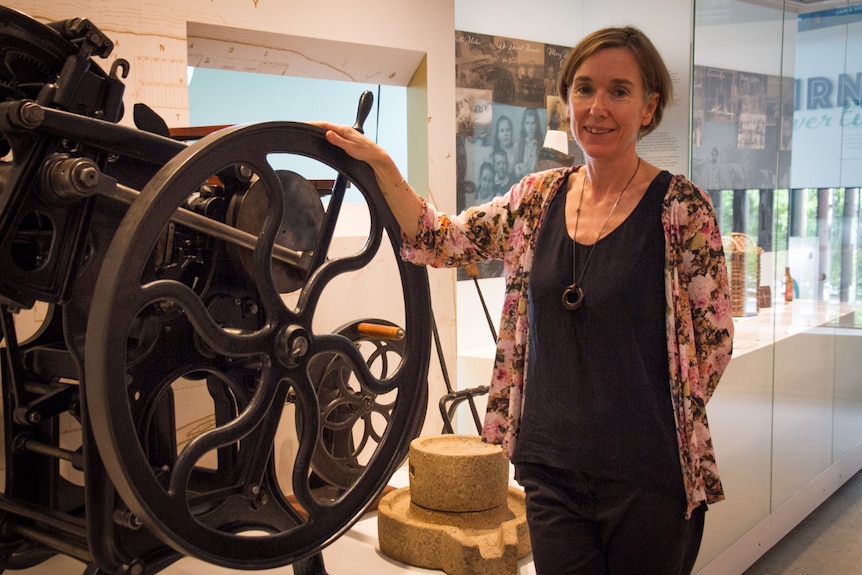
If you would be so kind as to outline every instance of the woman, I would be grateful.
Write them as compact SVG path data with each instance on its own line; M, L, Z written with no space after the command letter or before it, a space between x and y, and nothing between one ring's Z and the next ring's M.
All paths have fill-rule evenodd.
M494 195L495 179L496 173L494 165L488 162L483 162L480 167L479 172L478 184L476 188L475 196L473 204L483 203L491 199Z
M498 184L502 181L508 182L506 191L516 179L515 166L518 160L517 154L518 150L513 122L509 116L505 115L500 115L496 121L491 149L488 160L497 166L498 162L497 158L501 152L505 153L506 165L504 174L498 174Z
M521 133L517 143L517 150L516 155L517 161L514 167L515 174L518 179L522 178L533 170L537 162L539 153L543 145L544 135L542 128L540 124L538 112L532 108L525 108L522 118L521 127Z
M437 213L412 191L383 149L348 128L325 124L329 141L370 164L403 232L402 257L417 263L438 266L461 265L486 259L504 259L506 290L483 437L502 444L514 464L517 478L525 490L534 562L539 575L656 573L661 575L691 573L699 549L707 504L724 499L704 410L731 356L733 329L727 271L720 234L709 197L683 176L674 176L637 156L636 142L657 127L672 96L670 74L653 44L635 27L601 29L589 35L570 51L560 73L559 94L567 103L572 132L585 157L585 165L529 174L502 196L452 217Z

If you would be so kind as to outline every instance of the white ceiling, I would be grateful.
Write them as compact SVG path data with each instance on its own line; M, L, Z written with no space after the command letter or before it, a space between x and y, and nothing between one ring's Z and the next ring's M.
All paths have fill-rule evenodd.
M862 0L741 0L749 3L777 9L784 9L789 12L796 13L805 13L862 4Z

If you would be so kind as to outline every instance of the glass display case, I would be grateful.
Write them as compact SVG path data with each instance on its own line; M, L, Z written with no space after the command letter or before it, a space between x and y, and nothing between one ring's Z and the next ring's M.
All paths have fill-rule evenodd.
M859 199L862 169L862 1L698 0L695 5L692 117L691 175L707 189L715 204L725 241L733 290L736 331L734 357L709 407L710 422L727 499L711 509L698 565L704 567L722 554L736 554L742 568L786 533L861 466L862 431L862 315L858 315L862 279L859 228Z

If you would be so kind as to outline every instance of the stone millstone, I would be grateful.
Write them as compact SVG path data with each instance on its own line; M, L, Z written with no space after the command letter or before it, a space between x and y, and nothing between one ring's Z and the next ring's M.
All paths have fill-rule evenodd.
M500 446L482 442L479 436L443 435L417 438L412 441L409 448L409 478L412 503L431 510L454 512L481 511L495 508L507 503L508 462Z
M476 436L443 435L415 439L410 445L409 464L410 486L395 490L383 496L378 505L378 535L381 553L410 565L443 570L449 575L517 575L519 559L530 553L531 548L526 519L525 497L522 490L508 485L508 463L500 447L484 443Z
M454 513L428 510L410 502L410 487L405 487L386 494L380 501L378 508L378 535L381 552L391 558L413 566L442 570L448 575L518 575L518 560L531 552L523 490L508 486L509 497L506 505L486 511Z

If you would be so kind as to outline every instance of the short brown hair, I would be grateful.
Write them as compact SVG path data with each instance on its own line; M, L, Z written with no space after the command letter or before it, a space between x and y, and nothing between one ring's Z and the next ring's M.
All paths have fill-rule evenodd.
M611 48L624 48L633 55L641 72L645 92L647 96L654 93L658 94L658 102L650 124L641 127L639 136L643 137L653 131L661 122L664 110L672 100L672 83L669 72L660 54L648 37L636 27L628 26L624 27L611 27L600 29L583 38L575 47L570 50L562 64L558 80L558 95L568 104L569 93L575 74L585 60L601 50Z

